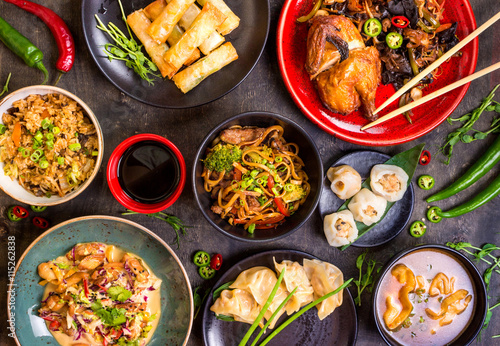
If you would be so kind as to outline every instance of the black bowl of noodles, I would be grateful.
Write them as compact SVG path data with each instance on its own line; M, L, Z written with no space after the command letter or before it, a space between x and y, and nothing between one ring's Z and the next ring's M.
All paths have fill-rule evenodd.
M209 132L202 142L196 154L193 168L192 181L196 202L209 223L219 231L233 239L250 242L267 242L279 239L291 234L303 225L311 215L319 202L323 172L321 158L313 139L296 123L281 115L265 112L247 112L227 119ZM225 153L218 150L222 148L230 148L232 154L241 150L241 158L232 164L234 156L224 162L228 168L222 170L223 164L214 165L214 152ZM208 161L206 155L211 155Z

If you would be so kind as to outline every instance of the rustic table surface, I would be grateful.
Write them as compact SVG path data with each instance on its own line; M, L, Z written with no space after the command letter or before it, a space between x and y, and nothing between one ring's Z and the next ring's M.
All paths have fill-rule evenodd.
M427 135L412 142L393 147L365 148L342 141L322 131L302 114L290 97L280 76L276 54L276 28L283 0L271 0L271 24L269 37L262 57L250 75L234 90L220 99L204 106L181 110L162 109L146 105L127 96L112 85L99 70L90 55L83 36L80 0L36 0L58 13L66 22L74 36L77 58L73 68L57 85L74 93L87 103L99 119L105 139L104 160L98 175L86 191L66 204L53 207L46 213L53 225L75 217L98 214L118 216L125 210L113 197L106 183L105 168L111 153L118 144L126 138L139 133L154 133L168 138L178 146L186 159L188 173L192 168L194 155L201 141L210 129L223 120L233 115L248 111L268 111L281 114L294 120L306 129L315 139L324 163L329 163L353 150L374 149L392 155L424 142L434 155L432 163L425 167L419 165L416 176L425 173L437 177L436 190L444 187L463 173L475 161L494 139L491 135L486 140L457 145L450 166L440 162L437 150L452 127L446 122ZM180 249L174 249L187 270L193 287L204 284L191 261L194 251L201 249L213 253L221 253L224 257L223 271L238 261L252 254L271 249L297 249L313 254L338 266L347 278L358 275L354 260L365 250L353 247L343 252L328 246L323 234L321 218L316 211L300 230L281 240L261 245L255 245L234 241L215 230L204 218L194 201L192 187L189 180L179 200L167 210L192 226L182 241ZM500 242L499 222L500 199L496 198L485 206L469 214L432 225L423 239L412 238L406 229L389 244L369 249L369 255L384 264L395 253L423 242L443 244L449 241L468 241L475 244ZM27 223L12 224L5 216L5 208L17 202L0 191L0 305L1 313L0 345L15 345L14 341L7 336L5 307L7 284L7 236L16 236L16 259L41 232ZM32 40L45 54L45 63L53 77L56 72L54 67L58 54L54 41L46 25L35 17L12 5L0 1L0 15ZM0 43L0 84L4 82L11 71L10 91L38 83L41 75L29 67ZM496 84L500 83L500 73L496 72L473 82L463 100L453 114L462 115L475 108ZM478 71L498 61L500 41L500 21L479 37ZM357 345L383 344L370 315L370 294L365 294L358 312L359 331ZM162 221L141 215L133 215L126 218L144 225L168 242L173 241L173 230ZM500 2L491 0L470 0L478 26L500 10ZM445 208L466 200L493 180L500 172L496 166L478 183L464 193L443 202ZM477 343L484 345L492 345L491 335L500 334L500 311L494 311L491 325ZM427 206L424 200L425 192L417 188L412 221L422 218ZM202 345L201 313L193 325L189 345ZM500 297L500 278L494 274L490 295L493 303ZM491 113L479 119L477 128L489 128ZM486 268L479 264L481 272Z

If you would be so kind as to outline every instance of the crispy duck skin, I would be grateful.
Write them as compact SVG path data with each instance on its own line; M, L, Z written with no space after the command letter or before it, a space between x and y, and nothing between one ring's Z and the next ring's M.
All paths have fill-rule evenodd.
M369 47L362 49L357 49L350 52L349 58L333 67L327 71L320 73L316 79L319 96L326 107L335 113L348 114L356 110L363 104L365 109L365 117L371 120L375 120L377 116L374 116L376 90L381 81L381 63L379 53L375 47Z
M345 17L332 15L328 16L319 15L312 18L309 23L311 24L308 32L307 43L307 55L305 67L307 72L311 75L312 80L320 73L328 69L338 62L347 59L349 52L354 49L364 48L365 44L359 32L353 23Z
M251 142L256 140L260 138L264 133L265 129L261 128L238 128L234 129L227 129L222 132L220 137L222 141L230 144L237 145L244 142Z

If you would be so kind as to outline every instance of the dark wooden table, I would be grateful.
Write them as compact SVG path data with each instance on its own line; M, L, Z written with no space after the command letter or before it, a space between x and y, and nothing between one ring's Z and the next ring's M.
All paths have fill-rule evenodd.
M97 214L119 216L124 209L112 196L106 183L105 168L111 153L120 142L132 135L149 132L165 136L178 146L186 159L188 173L192 168L194 155L202 139L211 128L229 116L248 111L267 111L279 113L296 121L314 137L324 163L328 163L351 151L364 148L340 140L322 131L302 114L290 97L280 76L276 55L276 28L283 0L271 0L271 28L265 51L254 70L241 85L224 97L204 106L182 110L161 109L143 104L123 94L102 75L90 55L83 37L80 0L36 0L57 12L68 25L75 39L77 59L74 68L59 81L59 86L76 94L93 109L100 122L105 138L104 160L98 175L86 191L66 204L53 207L47 212L53 225L75 217ZM166 211L176 215L193 227L182 241L180 249L173 248L187 269L193 288L203 283L190 261L194 251L201 249L224 256L223 270L249 255L270 249L297 249L313 254L338 266L347 278L357 275L354 259L365 250L353 247L342 253L336 249L329 247L323 235L321 218L316 212L302 228L287 238L263 245L251 245L231 240L213 229L204 218L194 202L192 187L189 180L180 199ZM475 244L500 241L499 222L500 199L498 198L475 212L431 226L423 239L412 238L406 230L388 244L368 250L370 255L383 264L395 253L422 242L443 244L449 241L468 241ZM493 140L493 136L467 145L459 143L449 166L444 165L436 153L451 126L445 122L431 133L410 143L392 147L372 148L392 155L424 142L434 155L433 163L425 167L419 166L416 176L425 173L437 177L436 190L444 187L464 172L481 154ZM17 202L0 191L0 308L1 313L0 345L15 345L7 335L6 322L7 236L16 236L16 259L41 232L26 222L14 224L4 217L6 208ZM0 5L0 15L32 40L45 54L45 63L53 77L56 73L54 66L58 55L54 40L45 24L32 15L2 1ZM40 73L28 67L2 44L0 44L0 84L4 83L9 72L13 72L9 90L40 83ZM455 117L464 114L478 106L480 102L500 80L498 71L472 83L465 97L454 113ZM499 61L500 21L479 37L479 53L477 71ZM357 345L383 344L370 316L370 294L365 294L358 312L359 330ZM491 0L471 0L478 27L500 10L500 2ZM173 240L174 231L161 221L140 215L126 217L147 227L169 242ZM460 195L443 202L445 208L466 200L489 183L500 173L497 166L479 182ZM500 310L495 312L489 328L478 343L484 345L494 344L491 336L500 333ZM425 192L416 188L416 201L412 221L422 218L427 206L424 200ZM189 345L202 345L201 313L194 324ZM493 303L500 298L500 278L494 274L490 295ZM488 128L492 113L482 115L476 128ZM486 268L480 263L481 272Z

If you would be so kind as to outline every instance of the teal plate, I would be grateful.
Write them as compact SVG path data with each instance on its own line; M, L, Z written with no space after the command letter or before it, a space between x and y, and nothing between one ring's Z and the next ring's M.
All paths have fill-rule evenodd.
M14 288L15 296L15 304L8 309L9 318L15 318L15 340L18 345L59 345L47 329L44 320L39 317L37 312L40 307L44 288L37 283L42 279L38 276L37 268L40 263L53 259L66 253L77 243L92 242L101 242L114 245L142 257L158 278L162 279L161 292L161 314L158 326L148 345L186 345L191 331L193 320L193 301L189 279L180 261L171 248L159 237L141 225L124 219L107 216L87 216L66 221L48 230L35 240L27 249L17 263L13 286L8 289ZM8 301L12 298L9 292Z

